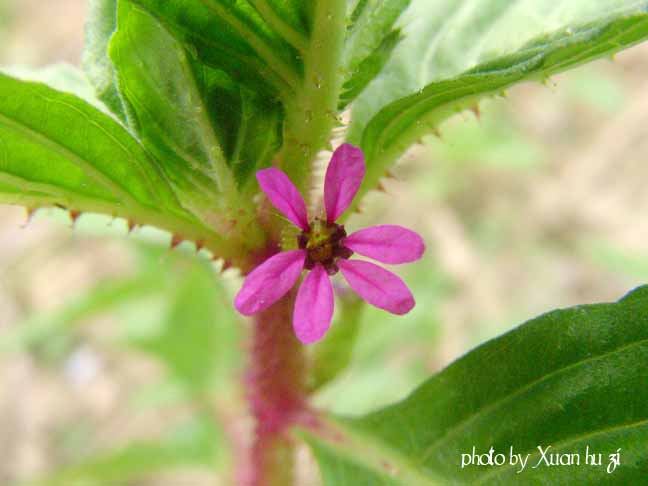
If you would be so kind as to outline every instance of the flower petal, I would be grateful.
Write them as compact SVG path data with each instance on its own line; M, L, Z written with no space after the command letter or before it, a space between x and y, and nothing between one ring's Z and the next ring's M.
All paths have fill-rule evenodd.
M278 169L274 168L270 168L257 171L256 176L261 188L273 205L297 226L303 230L308 230L308 217L305 203L303 198L297 189L285 173Z
M349 144L343 144L335 150L332 157L326 172L324 190L324 199L328 222L333 223L347 208L355 196L360 186L365 173L365 168L364 155L360 149Z
M306 255L305 250L292 250L274 255L252 271L246 278L241 289L236 296L234 304L237 310L243 315L252 315L269 307L282 297L292 288L302 272Z
M357 260L339 260L337 264L345 278L353 290L369 303L377 307L399 315L405 314L411 310L415 304L414 298L405 283L396 275L380 267L369 262Z
M425 249L425 245L421 237L415 232L397 225L380 225L363 229L353 233L344 239L343 245L353 251L360 254L387 264L396 264L412 262L420 259Z
M301 285L296 298L293 317L293 325L296 336L304 344L314 343L322 338L330 326L334 307L333 289L328 275L323 267L318 264L309 273Z

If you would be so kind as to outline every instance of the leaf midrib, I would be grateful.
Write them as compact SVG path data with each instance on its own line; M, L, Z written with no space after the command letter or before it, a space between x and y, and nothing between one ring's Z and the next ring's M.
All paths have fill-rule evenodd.
M193 169L201 173L213 181L217 188L218 192L223 193L229 190L233 190L233 183L229 169L226 164L224 156L215 137L214 128L207 115L208 110L200 96L196 94L199 90L193 73L187 63L187 54L180 40L170 31L166 27L163 22L141 6L134 4L132 8L157 24L174 42L179 52L180 67L184 76L189 82L190 95L196 103L200 102L202 108L194 120L198 128L202 151L211 170L205 172L204 165L187 153L160 128L157 132L163 135L167 142L180 157L190 163ZM140 101L134 92L130 90L127 83L123 83L122 89L128 92L131 102L137 101L140 109L146 111L149 115L150 122L162 128L157 119L148 109L146 103ZM125 30L124 35L130 39L131 34L130 30ZM165 96L158 87L152 86L158 91L158 95ZM117 50L117 56L121 53L121 48ZM136 44L131 39L131 44Z
M45 146L52 150L78 167L89 177L105 188L133 204L139 204L132 195L113 179L95 167L81 155L45 134L21 122L0 113L0 121L10 128L21 133L36 144Z

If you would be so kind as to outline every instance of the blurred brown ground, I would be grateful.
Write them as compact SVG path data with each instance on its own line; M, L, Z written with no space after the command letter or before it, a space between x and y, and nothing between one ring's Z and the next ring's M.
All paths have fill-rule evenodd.
M544 148L544 161L537 169L525 171L489 166L457 170L462 183L443 198L434 197L413 188L419 175L436 171L442 162L433 158L428 144L414 148L396 171L405 182L388 182L388 196L374 196L376 207L385 210L384 220L413 225L424 234L434 261L453 283L450 297L443 302L441 342L433 354L417 343L403 353L403 360L423 361L432 372L478 343L505 330L512 324L556 307L617 299L633 287L648 280L638 264L633 272L591 258L587 241L602 241L622 254L643 261L648 257L648 192L645 188L648 177L648 46L639 46L618 56L616 62L600 61L595 68L622 85L626 98L617 111L605 113L574 100L562 87L570 84L571 74L554 79L556 87L527 84L511 91L506 101L497 101L526 135ZM27 356L0 364L0 484L47 471L67 461L66 450L52 449L57 431L81 414L102 425L98 433L105 442L124 442L140 430L155 429L157 417L135 419L119 405L124 396L159 372L146 363L81 347L75 359L90 359L95 370L91 378L77 380L76 375L42 370ZM0 333L28 316L55 308L71 291L113 274L128 271L129 252L127 241L91 242L75 236L69 226L40 217L24 228L24 210L0 206ZM36 66L63 60L78 64L81 49L85 1L81 0L2 0L5 18L0 27L0 65L21 64ZM492 222L497 236L492 244L474 239L472 224ZM184 484L213 484L211 478L183 475ZM175 484L172 478L155 480L156 485ZM459 117L450 124L465 122Z

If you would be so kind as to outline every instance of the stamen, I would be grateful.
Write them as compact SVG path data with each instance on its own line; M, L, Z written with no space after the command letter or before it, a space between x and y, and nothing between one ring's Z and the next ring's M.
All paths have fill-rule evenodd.
M353 253L351 250L343 246L341 242L347 235L344 226L333 223L329 223L319 219L315 219L306 231L297 236L297 242L300 249L304 249L308 252L304 267L309 270L313 269L316 264L321 264L325 269L329 275L335 275L339 270L336 261L341 258L348 259Z

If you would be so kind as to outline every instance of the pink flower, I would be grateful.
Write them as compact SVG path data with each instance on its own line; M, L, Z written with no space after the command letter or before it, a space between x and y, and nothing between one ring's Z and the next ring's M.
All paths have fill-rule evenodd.
M359 188L365 173L364 157L361 150L349 144L344 144L337 149L332 157L325 176L324 199L326 219L316 218L309 223L305 202L286 174L274 167L257 171L257 180L270 202L301 230L297 239L298 249L278 253L257 267L248 275L235 299L235 308L244 315L252 315L269 307L282 297L294 286L304 269L309 270L298 291L293 314L293 327L299 340L307 344L320 340L330 327L334 306L334 297L330 277L340 271L352 289L370 304L398 315L406 314L414 307L415 301L409 289L398 276L370 262L348 259L355 253L389 264L397 264L415 261L421 258L425 248L422 238L415 232L396 225L383 225L366 228L347 236L344 226L335 223L336 219L348 208Z

